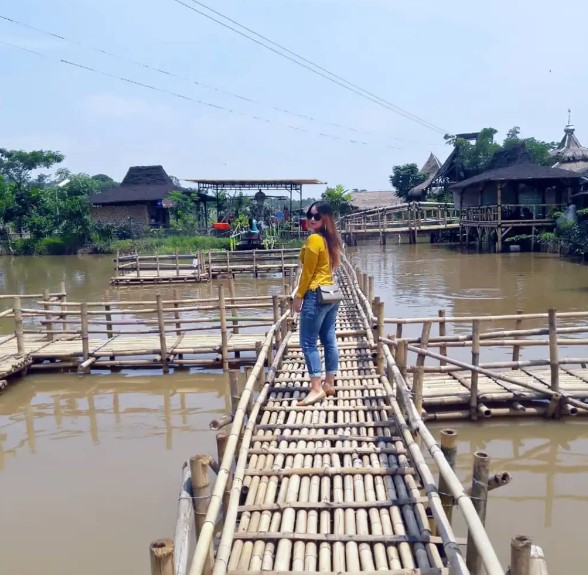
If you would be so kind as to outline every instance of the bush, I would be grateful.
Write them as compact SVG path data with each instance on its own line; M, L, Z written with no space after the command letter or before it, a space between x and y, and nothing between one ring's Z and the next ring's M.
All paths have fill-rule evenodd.
M66 243L64 239L56 237L46 237L37 241L34 250L36 254L41 255L65 255L68 251Z
M12 244L12 248L14 251L14 255L35 255L35 240L31 238L29 239L18 239L14 240Z

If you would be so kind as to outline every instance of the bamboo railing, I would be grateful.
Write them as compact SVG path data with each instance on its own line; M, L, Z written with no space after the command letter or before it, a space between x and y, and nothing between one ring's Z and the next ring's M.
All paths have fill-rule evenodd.
M243 273L251 273L256 277L261 273L281 273L285 275L291 270L296 268L299 253L299 249L271 249L267 250L235 251L223 251L219 250L199 251L191 254L149 255L129 254L123 255L118 252L115 261L115 274L110 283L143 283L153 282L159 279L169 281L185 281L188 277L194 281L204 281L220 275Z

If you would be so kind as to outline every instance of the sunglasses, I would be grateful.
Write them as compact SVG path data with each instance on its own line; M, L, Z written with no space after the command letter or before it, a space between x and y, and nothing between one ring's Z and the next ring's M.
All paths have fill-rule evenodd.
M313 220L313 219L318 222L318 220L319 222L322 218L321 214L317 213L311 214L310 213L306 216L308 220Z

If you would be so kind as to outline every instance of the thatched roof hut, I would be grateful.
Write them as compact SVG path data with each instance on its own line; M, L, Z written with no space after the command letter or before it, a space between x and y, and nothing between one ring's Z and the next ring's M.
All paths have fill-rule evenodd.
M351 204L355 210L365 210L369 209L390 207L401 203L401 201L394 191L363 191L359 192L351 192Z

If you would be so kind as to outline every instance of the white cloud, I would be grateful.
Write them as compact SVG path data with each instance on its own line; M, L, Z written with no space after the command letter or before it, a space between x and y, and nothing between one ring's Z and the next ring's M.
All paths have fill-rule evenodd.
M142 99L128 97L124 97L113 94L105 93L91 95L82 101L81 106L82 112L88 115L96 117L116 119L125 119L148 118L152 120L163 121L161 120L169 121L172 116L172 109L168 106L161 104L154 104Z

